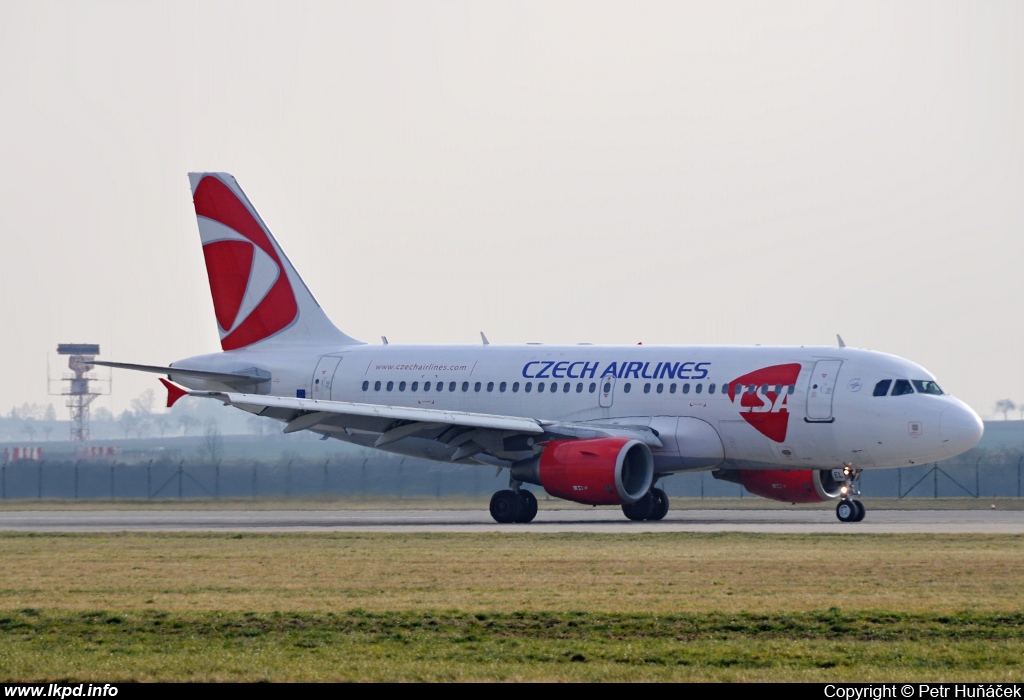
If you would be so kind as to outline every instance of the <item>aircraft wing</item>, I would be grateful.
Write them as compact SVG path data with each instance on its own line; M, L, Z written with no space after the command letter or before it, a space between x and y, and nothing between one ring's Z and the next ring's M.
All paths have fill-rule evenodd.
M343 431L350 437L360 433L367 437L359 442L378 448L404 438L415 437L437 441L438 457L446 456L453 462L469 460L500 466L509 466L512 462L528 458L543 449L541 443L551 440L608 437L627 437L655 447L662 446L657 433L646 426L608 425L552 421L524 417L412 407L395 406L227 392L191 391L187 395L214 399L257 415L269 417L285 422L284 433L309 430L329 437Z

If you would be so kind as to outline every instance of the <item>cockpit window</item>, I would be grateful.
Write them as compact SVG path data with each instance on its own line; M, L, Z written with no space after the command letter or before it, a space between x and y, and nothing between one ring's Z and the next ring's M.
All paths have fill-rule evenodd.
M877 397L880 396L885 396L887 395L892 382L892 379L884 379L877 383L874 389L873 395Z
M913 384L918 393L937 395L942 395L943 392L936 382L929 380L913 380Z
M895 381L891 396L897 396L915 393L910 381L901 379Z

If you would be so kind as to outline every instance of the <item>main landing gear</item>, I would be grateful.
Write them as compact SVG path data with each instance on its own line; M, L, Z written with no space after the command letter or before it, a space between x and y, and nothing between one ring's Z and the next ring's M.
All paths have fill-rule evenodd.
M669 500L667 494L659 488L653 487L643 497L631 504L622 504L622 509L627 518L635 521L654 520L662 520L667 514L669 510Z
M840 490L842 495L841 499L836 508L837 518L842 522L859 522L863 520L866 514L866 509L862 502L853 498L860 495L860 490L856 487L856 483L862 471L848 466L843 469L844 483Z
M490 512L494 520L499 523L527 523L532 521L538 512L538 502L533 493L525 489L513 490L509 489L496 492L490 502Z

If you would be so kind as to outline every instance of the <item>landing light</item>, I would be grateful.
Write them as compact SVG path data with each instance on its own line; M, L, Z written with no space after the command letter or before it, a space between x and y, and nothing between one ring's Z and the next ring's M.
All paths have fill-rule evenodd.
M848 487L844 486L840 488L840 490L843 495L847 494L848 490Z

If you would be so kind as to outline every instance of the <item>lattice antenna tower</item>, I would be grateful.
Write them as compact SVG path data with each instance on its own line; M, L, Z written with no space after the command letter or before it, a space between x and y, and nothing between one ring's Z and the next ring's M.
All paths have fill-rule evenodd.
M58 355L67 356L70 373L62 373L59 391L50 390L51 395L61 395L67 397L65 405L69 408L71 421L70 436L71 441L86 441L90 439L89 415L91 403L99 396L111 394L111 378L99 378L91 372L95 367L91 363L100 352L99 344L68 343L58 345L57 351Z

